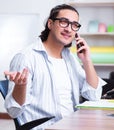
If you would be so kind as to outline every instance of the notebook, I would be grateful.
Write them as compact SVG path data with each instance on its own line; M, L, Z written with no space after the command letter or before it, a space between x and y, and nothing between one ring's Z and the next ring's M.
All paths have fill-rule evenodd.
M76 108L80 108L83 109L88 108L101 109L110 109L114 110L114 100L104 99L102 99L98 101L86 101L82 103L77 105Z

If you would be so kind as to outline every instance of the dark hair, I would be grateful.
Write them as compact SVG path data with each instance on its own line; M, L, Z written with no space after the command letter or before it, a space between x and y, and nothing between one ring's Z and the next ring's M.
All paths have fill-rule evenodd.
M60 4L62 5L57 5L56 7L52 8L52 11L51 9L50 14L48 18L46 23L45 28L41 33L41 35L39 37L41 38L42 42L46 41L48 37L50 30L48 27L48 19L50 19L54 20L54 18L56 18L58 14L60 11L60 10L67 9L75 11L78 15L79 15L78 11L73 7L69 5L65 4Z

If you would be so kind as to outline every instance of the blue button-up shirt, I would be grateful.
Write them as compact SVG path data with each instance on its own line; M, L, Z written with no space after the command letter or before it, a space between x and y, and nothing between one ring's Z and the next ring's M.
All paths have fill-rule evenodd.
M14 83L12 82L9 83L9 88L7 96L5 102L5 106L8 112L13 118L18 117L20 121L21 125L29 121L47 116L55 116L55 118L45 123L39 127L33 128L36 129L41 128L43 129L48 126L61 119L62 117L59 104L59 98L55 87L55 83L52 74L52 64L50 59L40 38L39 37L38 42L32 44L24 50L15 55L11 62L10 67L10 71L22 71L24 67L25 68L28 68L30 73L29 74L27 87L26 94L26 99L25 103L21 106L18 104L12 96L12 92L14 87ZM102 86L106 83L101 79L99 77L99 81L97 89L95 89L92 87L87 83L85 73L82 67L76 57L70 52L68 48L64 48L62 52L62 57L65 61L70 78L72 89L72 99L74 108L74 112L76 109L75 105L79 104L79 100L80 94L86 98L90 100L98 100L101 98L102 88Z

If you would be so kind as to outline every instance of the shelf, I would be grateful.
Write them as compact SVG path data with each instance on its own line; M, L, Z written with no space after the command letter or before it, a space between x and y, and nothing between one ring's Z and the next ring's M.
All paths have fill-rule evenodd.
M95 66L103 66L114 67L114 32L97 32L100 30L93 32L94 33L88 31L88 26L90 21L92 20L96 20L100 23L105 23L107 28L108 26L109 25L114 24L114 2L93 2L89 1L91 2L70 2L69 4L75 8L76 8L79 10L80 14L80 22L82 23L83 27L84 28L80 29L79 34L86 39L87 42L90 46L91 54L91 58ZM72 49L73 54L76 55L76 51L75 46ZM87 15L87 16L85 15L86 13Z
M107 2L72 2L68 3L72 6L79 7L88 7L86 6L95 7L100 7L98 6L107 7L114 7L114 2L109 2L111 3Z
M91 33L88 32L84 33L80 33L80 35L81 35L85 36L83 35L90 36L113 36L114 38L114 32L110 33L109 32L99 33L100 32L96 33Z
M110 67L114 67L114 64L104 64L98 63L100 64L96 63L93 63L95 67L96 66L102 66L100 67L104 66L108 67L106 66Z

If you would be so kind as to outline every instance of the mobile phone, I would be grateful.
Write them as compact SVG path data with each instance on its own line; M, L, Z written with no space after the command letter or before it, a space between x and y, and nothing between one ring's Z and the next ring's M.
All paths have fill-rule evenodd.
M78 49L83 46L83 43L79 43L78 45L77 43L77 49ZM78 36L77 32L75 35L76 39ZM78 53L82 53L83 51L82 50Z

